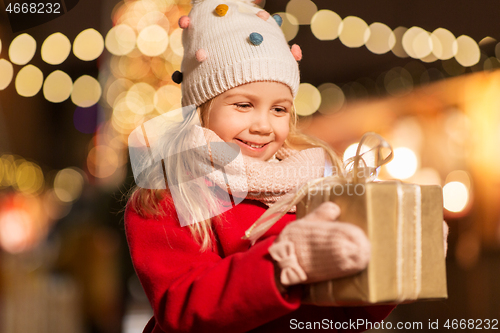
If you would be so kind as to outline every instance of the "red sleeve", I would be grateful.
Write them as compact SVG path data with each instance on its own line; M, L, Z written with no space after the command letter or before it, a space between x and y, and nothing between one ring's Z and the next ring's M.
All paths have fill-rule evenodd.
M280 294L275 284L273 264L267 250L277 236L272 236L247 250L222 258L213 251L200 252L200 247L193 239L188 228L180 226L173 208L168 209L171 215L157 220L142 218L128 206L125 213L125 225L127 238L133 263L138 276L153 308L156 323L164 332L210 332L214 331L231 332L247 331L274 320L295 310L300 306L301 288L294 288L285 298Z

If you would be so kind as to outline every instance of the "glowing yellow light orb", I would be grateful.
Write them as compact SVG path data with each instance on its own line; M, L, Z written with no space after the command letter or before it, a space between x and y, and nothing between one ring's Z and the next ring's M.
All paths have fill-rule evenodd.
M19 95L26 97L31 97L37 94L40 90L42 86L43 82L43 74L40 69L32 65L27 65L20 70L16 77L15 84L16 90Z
M64 101L70 97L73 87L73 83L69 75L62 71L56 70L47 76L44 83L43 88L43 94L47 100L53 103L59 103Z
M296 97L294 102L296 109L297 114L301 116L305 116L313 114L319 107L321 103L321 95L318 89L314 86L308 83L301 83Z
M394 149L394 156L393 160L386 165L386 169L391 176L398 179L406 179L414 175L418 168L418 160L416 154L410 149L405 147L402 147Z
M433 43L433 54L439 59L443 60L447 60L453 57L457 54L458 48L458 44L454 35L449 30L442 28L438 28L432 33ZM439 41L439 46L434 45Z
M92 77L87 75L83 75L74 82L73 89L71 94L71 98L74 104L81 107L89 107L97 103L101 96L102 91L99 83L96 79Z
M53 34L46 38L42 45L41 50L41 56L43 60L47 63L52 65L56 65L60 64L66 60L69 55L71 51L71 43L67 37L63 34L58 32Z
M106 36L105 43L107 50L112 54L120 56L121 55L126 55L132 51L135 47L136 43L136 36L134 30L129 26L125 24L120 24L110 29Z
M10 83L12 81L13 75L13 68L12 64L8 61L4 59L0 59L0 90L4 90Z
M145 55L153 57L162 54L167 49L169 40L168 35L164 28L163 28L158 25L150 25L142 30L139 34L137 41L137 45L139 50Z
M307 25L311 23L312 18L317 11L317 6L313 1L307 0L290 0L287 4L286 8L286 12L292 15L297 18L298 24L303 25Z
M54 181L54 191L57 198L63 202L72 202L79 198L83 188L84 182L83 177L80 172L72 168L65 168L67 169L60 170L57 174Z
M465 67L469 67L473 66L479 62L481 54L480 49L478 45L475 40L468 36L464 35L457 38L458 51L455 56L455 58L459 64Z
M461 182L454 181L446 184L443 188L443 202L444 208L451 212L459 212L463 210L467 205L469 198L469 193L467 187Z
M74 41L73 46L73 52L78 59L85 61L91 61L97 59L102 53L104 49L104 41L102 35L95 29L90 28L85 30L78 34Z
M376 22L368 26L371 32L370 37L366 43L366 47L373 53L378 54L383 54L389 52L395 46L396 42L396 38L394 32L386 25L382 23Z
M351 48L355 48L360 47L366 43L369 40L371 32L366 22L359 17L351 16L347 16L342 22L339 26L339 38L342 43L346 46Z
M339 27L342 21L341 17L336 13L330 10L318 10L314 15L311 20L311 30L315 37L321 40L333 40L338 37L338 33Z
M36 42L34 38L30 35L26 33L17 36L11 43L9 49L9 57L12 63L19 65L24 65L28 63L33 57L35 53L36 49Z

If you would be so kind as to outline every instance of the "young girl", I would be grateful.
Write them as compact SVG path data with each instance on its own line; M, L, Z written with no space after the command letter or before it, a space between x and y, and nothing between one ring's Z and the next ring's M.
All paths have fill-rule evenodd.
M331 329L342 327L341 331L352 332L363 331L365 326L360 323L381 321L394 309L391 305L363 307L318 307L301 303L305 283L327 280L356 273L366 268L370 255L370 244L363 231L354 225L336 221L341 209L333 203L325 203L302 219L296 221L294 206L253 246L242 238L245 232L272 204L304 182L326 175L325 166L339 167L339 160L333 151L323 142L298 132L293 101L298 91L300 50L296 44L290 49L280 28L280 21L252 4L238 1L195 0L189 17L182 17L184 53L182 72L175 75L178 82L182 76L183 106L198 106L195 113L185 115L180 130L195 117L199 119L207 142L222 142L239 145L246 170L246 198L235 205L237 199L217 194L225 191L235 195L235 189L216 179L193 188L179 181L175 187L181 201L174 204L173 189L155 190L136 188L128 202L125 214L126 233L134 267L155 313L143 332L283 332L300 328ZM161 166L169 184L175 184L168 178L193 173L202 160L193 157L171 163L167 158ZM171 132L170 140L164 140L167 157L184 150L186 141L180 132ZM279 254L279 248L286 250L290 256L286 261ZM181 227L180 215L192 221ZM205 218L218 209L224 213ZM206 186L210 186L212 197L206 196ZM178 214L178 203L187 208Z

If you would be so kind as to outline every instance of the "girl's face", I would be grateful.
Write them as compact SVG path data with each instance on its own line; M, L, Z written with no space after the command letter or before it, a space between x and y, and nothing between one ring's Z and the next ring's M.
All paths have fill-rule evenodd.
M276 82L252 82L231 89L218 96L213 102L206 127L213 131L226 142L238 143L243 154L261 160L266 161L272 157L282 146L289 133L289 124L293 103L293 99L290 89L286 85Z

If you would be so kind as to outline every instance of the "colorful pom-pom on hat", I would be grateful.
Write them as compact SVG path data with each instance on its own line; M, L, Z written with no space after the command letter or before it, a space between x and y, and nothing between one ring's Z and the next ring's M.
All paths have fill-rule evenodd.
M181 16L178 23L180 28L185 29L187 29L189 25L190 20L188 16Z
M257 15L259 17L265 21L267 21L267 20L270 16L270 14L266 11L262 10L258 12Z
M263 41L263 36L261 34L254 32L253 32L249 35L249 39L252 44L257 46L261 44Z
M301 58L300 47L290 47L280 27L282 20L280 16L274 15L271 21L269 13L248 0L192 0L192 9L188 16L179 20L179 26L183 29L182 36L184 51L184 57L181 66L181 71L172 75L172 80L178 83L182 82L182 106L194 105L198 106L230 89L246 83L261 81L271 81L283 83L289 87L294 98L297 94L300 81L297 61Z
M215 9L216 14L222 17L223 16L225 16L229 8L228 5L224 4L219 4Z
M302 58L302 52L300 46L296 44L293 44L291 48L291 52L294 57L294 58L296 61L300 61Z
M175 71L172 75L172 81L178 84L180 84L181 83L183 78L183 74L181 72L177 71Z
M278 14L274 14L273 17L279 26L281 27L283 21L282 17Z

